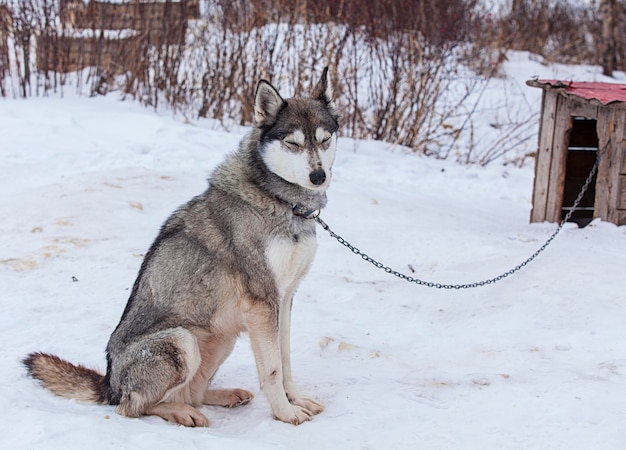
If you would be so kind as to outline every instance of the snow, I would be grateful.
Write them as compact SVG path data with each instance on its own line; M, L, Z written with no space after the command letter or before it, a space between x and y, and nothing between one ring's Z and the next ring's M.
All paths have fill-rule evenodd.
M233 409L202 407L212 427L190 430L150 416L132 420L115 414L113 406L91 405L56 397L27 377L20 361L30 351L45 351L104 371L104 346L120 317L143 256L165 218L179 205L205 188L207 174L235 147L246 131L221 132L209 121L185 121L109 96L86 99L67 91L63 97L0 100L0 159L2 191L0 225L0 447L10 449L267 449L417 449L622 449L626 443L626 334L623 272L626 264L626 228L596 220L583 230L570 223L536 261L497 284L470 290L436 290L409 284L365 263L318 228L319 246L314 266L295 296L292 336L294 376L301 389L327 406L325 412L297 428L274 420L258 385L253 358L245 335L215 378L214 386L247 388L257 395L251 404ZM495 163L482 167L428 159L384 143L341 138L327 205L321 216L333 230L372 257L411 276L439 283L475 282L504 273L535 252L556 228L555 224L528 224L533 176L532 163L519 168ZM597 68L544 66L523 53L510 55L508 82L518 86L533 75L603 81ZM519 88L527 107L539 110L540 89ZM494 105L510 104L519 97L503 98L496 88L487 93Z

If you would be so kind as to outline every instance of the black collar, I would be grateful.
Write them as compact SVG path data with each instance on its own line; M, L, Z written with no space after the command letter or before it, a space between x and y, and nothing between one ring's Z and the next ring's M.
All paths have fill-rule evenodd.
M317 209L310 209L303 205L299 204L292 204L292 211L295 216L301 217L305 219L314 219L319 215L320 211Z

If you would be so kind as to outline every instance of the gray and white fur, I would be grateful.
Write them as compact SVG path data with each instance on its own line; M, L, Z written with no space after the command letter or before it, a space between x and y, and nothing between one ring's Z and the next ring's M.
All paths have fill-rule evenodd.
M298 425L324 410L320 403L301 394L293 381L290 357L290 320L293 295L311 265L316 249L315 222L294 212L324 208L337 141L338 119L333 106L332 91L326 67L310 98L283 99L271 84L263 80L258 83L255 99L255 127L242 141L238 150L217 167L209 179L208 189L175 211L164 224L145 257L123 314L107 345L107 369L105 375L46 353L32 353L23 360L29 373L56 394L85 401L117 405L116 411L125 416L155 415L186 426L209 426L209 419L197 408L204 404L231 407L248 403L254 394L242 389L208 389L211 379L231 352L240 333L248 332L256 363L260 385L270 404L275 419Z

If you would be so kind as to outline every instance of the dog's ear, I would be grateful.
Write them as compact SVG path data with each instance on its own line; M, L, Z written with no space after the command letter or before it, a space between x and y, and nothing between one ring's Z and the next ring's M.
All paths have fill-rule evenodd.
M325 103L330 107L333 107L333 94L332 85L329 80L328 73L328 67L324 67L323 71L320 79L313 91L312 98L323 101Z
M254 109L255 121L258 126L267 125L271 125L275 120L276 116L285 103L284 99L280 95L276 89L268 82L264 80L260 80L257 86L255 98Z

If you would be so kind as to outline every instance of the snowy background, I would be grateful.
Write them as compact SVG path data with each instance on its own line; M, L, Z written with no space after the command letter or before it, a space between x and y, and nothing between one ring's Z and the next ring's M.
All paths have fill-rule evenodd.
M19 361L30 351L52 352L69 360L105 370L104 347L121 315L144 254L165 218L178 206L205 189L208 172L236 147L246 130L218 131L211 121L189 121L144 109L135 103L119 101L115 94L91 99L66 92L60 97L0 100L0 346L0 447L4 449L276 449L626 449L626 227L597 221L582 230L570 224L538 259L521 272L495 285L472 290L446 291L424 288L395 279L361 261L319 229L318 258L295 297L292 338L294 375L302 390L327 405L325 412L297 428L274 420L260 389L246 335L214 379L214 386L246 388L257 394L252 403L238 409L201 408L212 422L211 428L187 429L151 416L133 420L116 415L112 406L90 405L55 397L27 376ZM520 168L495 163L483 168L424 158L384 143L340 139L328 206L321 216L336 232L373 257L414 277L441 283L466 283L490 278L507 271L531 255L554 231L556 224L528 224L533 177L532 159ZM524 53L511 53L504 67L509 77L493 81L484 97L486 125L506 107L539 110L541 91L522 84L531 77L603 81L600 67L546 65ZM537 137L527 144L532 152Z

